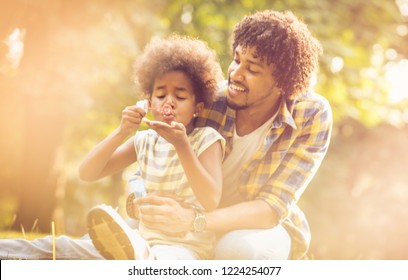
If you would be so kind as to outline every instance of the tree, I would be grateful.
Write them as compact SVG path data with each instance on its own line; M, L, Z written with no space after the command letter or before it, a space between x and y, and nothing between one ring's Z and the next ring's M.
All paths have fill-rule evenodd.
M49 232L54 209L56 205L56 192L63 173L64 138L68 127L78 120L76 116L86 109L85 105L89 98L88 92L94 84L95 79L103 78L104 72L96 68L112 62L111 58L100 61L98 45L108 42L107 34L100 31L97 26L106 23L107 10L105 6L93 2L73 1L10 1L2 4L1 17L7 19L0 29L0 38L7 38L16 29L23 33L24 53L19 64L14 66L7 65L7 61L3 60L1 81L2 135L9 135L2 138L1 146L2 165L10 168L2 171L1 176L2 193L11 192L17 195L16 219L12 228L19 230L21 226L29 230L35 225L40 232ZM118 76L124 71L128 72L128 65L122 65L123 69L115 69L112 64L106 72L118 70ZM5 57L12 45L3 49L2 57ZM93 41L99 37L105 40L101 42ZM130 85L124 93L129 93ZM114 59L119 59L115 52ZM110 74L109 77L114 80L114 76ZM106 50L102 45L100 49Z

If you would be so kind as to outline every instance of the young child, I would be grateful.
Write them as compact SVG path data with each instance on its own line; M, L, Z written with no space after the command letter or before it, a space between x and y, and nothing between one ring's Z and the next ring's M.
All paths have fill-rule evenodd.
M135 212L130 211L129 216L138 216L140 220L138 229L132 230L119 214L111 206L101 205L92 208L87 217L89 234L95 247L107 259L207 259L212 257L212 245L215 239L214 234L205 230L205 218L201 211L215 209L220 201L222 184L221 164L223 159L225 142L221 135L213 129L208 127L195 128L194 119L204 105L212 102L216 92L218 82L222 80L222 72L214 51L200 40L173 35L167 39L156 40L149 44L142 55L137 60L135 69L138 85L147 98L147 108L135 105L126 107L122 112L122 118L119 127L95 147L85 158L79 169L81 180L93 181L122 170L136 161L148 193L160 192L170 196L182 197L184 203L197 210L195 222L190 231L181 235L154 231L148 227L148 217L143 216L143 208L155 207L151 205L141 205L135 208ZM139 129L142 122L147 123L148 129L137 131L135 135L123 142L129 136ZM149 120L145 117L147 113L146 108L153 116L154 120Z

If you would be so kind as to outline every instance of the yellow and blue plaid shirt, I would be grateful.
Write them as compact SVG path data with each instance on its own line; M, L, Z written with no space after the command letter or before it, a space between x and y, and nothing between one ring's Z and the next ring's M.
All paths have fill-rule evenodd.
M332 114L330 105L325 98L313 92L307 92L295 100L286 100L282 98L280 108L261 147L248 162L243 163L240 173L240 185L238 189L248 200L261 199L267 202L278 214L280 218L279 222L284 226L292 237L291 259L302 258L308 250L311 237L308 223L302 211L297 205L298 200L317 171L327 151L330 141L332 126ZM209 126L215 128L226 140L226 158L233 148L232 143L235 126L235 111L226 106L227 82L221 86L217 100L202 112L196 120L196 126Z

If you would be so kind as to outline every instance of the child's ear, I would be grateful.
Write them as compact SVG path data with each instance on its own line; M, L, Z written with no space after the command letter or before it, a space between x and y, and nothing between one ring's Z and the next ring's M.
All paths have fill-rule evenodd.
M195 115L199 115L204 107L204 102L198 102L195 107Z

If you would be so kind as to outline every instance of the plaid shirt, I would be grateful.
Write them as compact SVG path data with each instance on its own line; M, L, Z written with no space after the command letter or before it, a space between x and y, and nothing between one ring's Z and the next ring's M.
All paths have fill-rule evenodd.
M282 99L279 111L268 132L266 138L261 147L248 162L244 162L240 174L240 183L239 190L248 200L261 199L267 202L277 213L280 218L279 220L292 237L291 259L297 259L303 257L308 250L311 238L308 223L303 213L296 203L318 169L327 151L330 140L332 125L332 115L330 106L326 99L311 91L292 101ZM226 102L227 83L223 83L217 100L210 107L205 109L196 120L196 126L210 126L218 130L226 140L226 158L232 149L233 137L235 126L235 111L227 107Z

